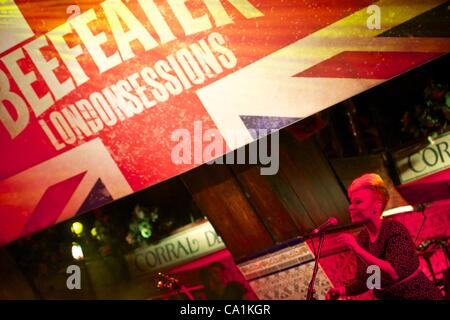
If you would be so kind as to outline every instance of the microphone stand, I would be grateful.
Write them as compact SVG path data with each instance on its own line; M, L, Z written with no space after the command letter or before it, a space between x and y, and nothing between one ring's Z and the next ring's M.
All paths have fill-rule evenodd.
M422 204L420 205L418 205L416 209L415 207L415 210L421 213L423 217L421 224L414 240L414 245L417 242L419 235L421 232L425 222L426 218L425 212L426 206L427 205Z
M318 263L320 258L321 248L325 237L325 233L321 232L320 234L319 232L319 243L317 251L315 255L315 261L313 270L312 277L309 284L307 293L306 300L316 300L314 297L315 290L314 289L315 282L318 270Z

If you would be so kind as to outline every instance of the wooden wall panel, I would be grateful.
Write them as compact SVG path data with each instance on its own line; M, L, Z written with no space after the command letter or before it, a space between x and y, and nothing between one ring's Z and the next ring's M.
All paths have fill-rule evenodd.
M299 229L287 210L279 199L276 193L272 190L270 185L265 176L260 175L260 167L253 165L232 165L231 167L244 191L248 196L249 202L251 203L259 217L273 237L277 244L296 237L300 235L300 229Z
M284 130L280 135L280 171L274 176L261 176L257 165L204 165L185 174L181 178L192 195L197 205L210 221L236 259L244 258L270 248L276 244L308 233L332 216L338 217L341 226L350 223L348 215L348 202L343 188L324 155L313 139L300 141Z
M347 213L348 209L348 202L343 189L325 157L313 139L309 139L305 141L298 141L293 136L286 134L280 134L280 174L283 178L291 187L297 196L302 205L295 210L299 216L297 219L305 226L307 233L328 219L328 217L334 216L338 218L340 224L349 224L350 220Z
M308 230L312 230L317 225L309 215L307 209L304 205L302 200L295 190L291 182L295 177L291 174L295 174L292 169L288 170L284 166L294 167L295 163L291 160L287 154L280 152L280 172L276 175L265 177L270 184L272 189L278 197L283 205L286 209L302 234L307 233Z
M215 229L224 241L227 248L233 255L236 260L261 251L270 247L275 244L270 234L251 206L231 171L229 167L225 165L204 165L187 173L182 176L183 181L192 195L198 206L207 217Z

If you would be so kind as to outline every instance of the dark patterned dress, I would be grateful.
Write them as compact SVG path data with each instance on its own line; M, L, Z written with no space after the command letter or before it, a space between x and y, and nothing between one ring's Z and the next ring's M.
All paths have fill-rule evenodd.
M381 290L374 289L375 296L381 300L441 300L444 298L440 290L436 287L432 281L428 279L424 273L420 272L409 280L398 283L402 280L413 274L419 266L419 258L416 253L414 244L407 229L401 223L391 220L383 220L381 227L380 233L375 242L371 242L368 231L365 229L360 232L357 238L359 245L374 256L382 260L388 261L396 271L400 279L395 283L391 280L381 277ZM346 289L346 295L355 295L360 294L368 290L366 281L373 273L367 273L368 264L364 262L361 258L357 258L357 271L355 279Z

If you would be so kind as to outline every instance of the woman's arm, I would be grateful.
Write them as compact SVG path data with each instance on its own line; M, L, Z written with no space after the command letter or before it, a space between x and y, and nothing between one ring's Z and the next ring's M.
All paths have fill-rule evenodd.
M366 263L369 265L375 265L379 267L382 274L388 277L392 280L395 281L399 279L399 277L396 271L389 261L383 260L378 258L374 256L359 245L356 240L352 235L348 234L342 234L337 237L337 241L347 246L352 249L354 253Z
M394 268L391 264L391 263L385 260L380 259L374 256L365 250L356 243L356 245L352 248L355 254L359 257L369 265L375 265L379 267L382 274L387 276L390 280L397 281L399 278L399 276Z

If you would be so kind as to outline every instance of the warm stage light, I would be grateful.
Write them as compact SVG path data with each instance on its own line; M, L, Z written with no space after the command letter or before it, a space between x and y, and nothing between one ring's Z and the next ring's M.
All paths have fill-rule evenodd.
M74 242L72 244L72 255L74 259L79 260L83 260L84 258L84 256L82 248L78 243Z
M406 206L404 206L390 209L383 212L382 215L383 217L390 216L402 213L412 212L415 211L414 207L410 205Z
M79 222L74 222L71 227L71 231L76 235L79 236L83 231L83 224Z

